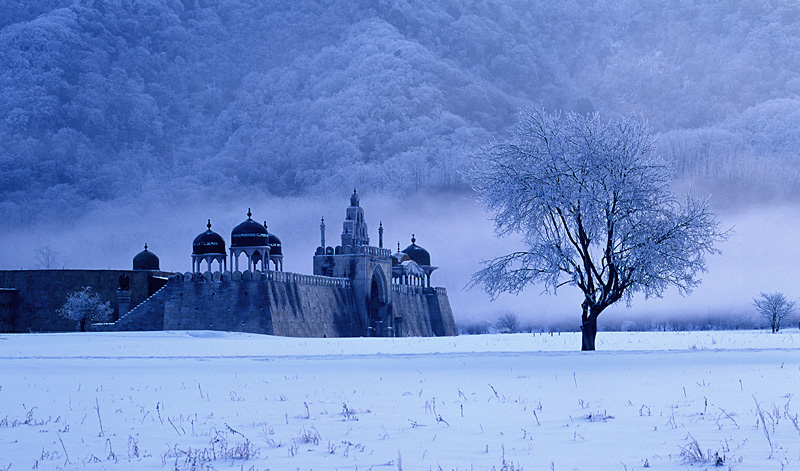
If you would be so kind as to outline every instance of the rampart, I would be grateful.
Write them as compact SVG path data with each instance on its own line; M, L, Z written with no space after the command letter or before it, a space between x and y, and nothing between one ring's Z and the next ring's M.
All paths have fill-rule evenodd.
M138 306L114 324L96 325L95 330L214 330L237 331L295 337L349 337L362 335L365 329L356 313L350 279L280 272L252 273L246 272L206 273L198 276L189 273L172 276L167 285L144 303Z
M393 316L403 318L402 329L402 336L453 336L458 335L446 290L442 288L424 288L420 286L400 285L394 283L391 287L393 303Z
M359 312L351 280L347 278L310 275L282 272L246 273L235 272L194 274L190 273L173 275L165 286L113 324L96 324L93 330L217 330L246 332L293 337L355 337L367 335L364 317ZM425 288L407 285L391 285L391 316L403 318L401 330L402 336L438 336L457 335L445 288Z
M152 277L167 277L172 273L154 271L58 269L47 269L45 270L16 270L0 271L0 288L5 289L8 300L1 303L0 318L5 319L0 329L9 332L52 332L77 330L76 321L60 317L56 312L65 302L68 295L90 285L103 302L109 302L113 310L112 321L119 317L116 291L119 286L119 278L124 272L130 279L131 305L137 305L149 297Z

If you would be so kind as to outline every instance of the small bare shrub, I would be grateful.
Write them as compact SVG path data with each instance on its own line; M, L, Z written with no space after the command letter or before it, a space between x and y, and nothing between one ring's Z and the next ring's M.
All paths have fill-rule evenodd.
M299 435L293 438L294 443L309 444L317 445L321 442L321 437L319 433L316 428L312 426L311 428L307 429L303 426Z
M499 469L492 466L492 470L503 471L523 471L523 468L517 463L510 462L506 460L504 446L502 446L501 462L501 466Z
M511 313L506 313L501 315L500 315L495 324L495 327L499 333L516 333L520 331L520 325L519 320L515 314Z
M349 421L358 421L358 417L355 412L355 410L351 408L345 403L342 404L343 408L341 415L344 417L344 420Z
M260 451L242 434L226 425L227 431L213 430L208 447L194 449L190 447L184 450L175 445L161 455L162 465L166 465L167 461L174 458L173 471L198 471L213 470L214 468L210 463L217 460L242 460L255 459L260 455ZM245 440L242 442L229 442L229 435L239 435Z
M724 454L721 455L718 450L712 454L710 449L703 451L696 439L689 434L687 444L681 447L680 456L684 464L712 464L715 466L723 466L725 462L726 458Z

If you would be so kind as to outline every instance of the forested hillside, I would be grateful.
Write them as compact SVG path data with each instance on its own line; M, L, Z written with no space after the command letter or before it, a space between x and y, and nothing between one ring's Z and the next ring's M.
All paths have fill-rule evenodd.
M465 166L467 151L504 132L521 106L542 101L548 108L613 115L642 113L660 134L660 147L677 162L680 174L704 188L728 188L739 198L798 196L800 131L800 3L762 0L689 2L593 1L533 2L526 0L340 0L336 1L190 0L6 0L0 14L0 210L4 224L24 224L43 212L67 216L122 198L190 199L212 192L220 197L241 192L279 196L320 193L343 185L393 193L464 189L458 171Z

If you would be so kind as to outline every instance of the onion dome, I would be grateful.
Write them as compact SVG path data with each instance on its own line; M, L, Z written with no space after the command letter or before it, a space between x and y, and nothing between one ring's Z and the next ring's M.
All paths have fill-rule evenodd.
M144 250L136 255L133 259L133 270L160 270L160 266L159 259L156 255L148 250L147 244L144 245Z
M268 244L270 248L270 255L282 255L282 244L280 239L274 234L267 232ZM264 223L264 230L267 231L267 225L265 220Z
M193 242L193 255L219 254L226 255L225 243L224 239L218 234L211 230L210 218L207 225L208 230L198 235Z
M251 218L252 214L248 208L248 219L236 226L231 233L231 247L262 247L267 246L268 238L268 233L265 227L259 224Z
M428 251L421 247L415 244L416 240L413 234L411 240L412 244L405 248L402 252L408 255L410 259L417 263L418 265L423 266L430 266L430 255Z
M405 253L401 251L399 240L397 246L397 252L392 254L392 266L398 266L407 261L411 260L409 256Z

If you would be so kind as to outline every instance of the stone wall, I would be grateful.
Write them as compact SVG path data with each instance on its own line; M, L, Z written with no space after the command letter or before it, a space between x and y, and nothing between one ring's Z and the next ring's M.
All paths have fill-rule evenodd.
M0 272L0 288L12 288L17 290L13 308L4 317L13 318L13 328L3 330L15 332L42 332L75 331L77 327L77 322L59 316L56 312L66 301L67 295L89 285L98 294L103 302L108 301L113 310L112 321L119 317L116 294L120 275L124 273L130 277L131 307L139 304L149 296L149 277L154 276L170 276L165 272L122 270L9 270Z
M275 335L294 337L354 337L361 336L365 330L361 317L357 313L351 287L337 287L306 285L288 282L271 282L269 286L270 290L270 309Z
M164 330L216 330L250 332L264 334L273 334L269 305L267 282L257 281L221 282L182 282L171 280L166 289L163 326Z
M392 288L393 307L392 312L393 317L403 317L402 330L402 336L453 336L458 335L446 290L442 288L423 288L418 286L400 285L394 284Z
M59 317L56 313L68 294L89 285L117 311L116 292L119 276L125 272L130 278L132 310L113 323L95 324L92 329L97 331L144 330L198 330L202 329L249 332L294 337L355 337L368 335L365 302L369 295L368 287L376 269L385 272L392 268L372 254L358 254L346 258L352 280L340 277L326 277L279 272L257 273L206 273L198 278L191 274L171 276L167 284L148 298L154 276L167 276L169 273L123 270L56 270L0 271L0 329L10 332L49 331L74 331L77 327L76 322ZM391 285L386 313L393 317L403 317L402 336L457 335L446 292L443 288L429 289L413 286Z
M341 337L362 335L363 327L355 311L350 280L279 272L256 274L257 281L249 273L243 274L224 274L225 281L211 281L224 277L214 275L203 277L203 282L193 281L191 276L173 276L165 287L114 324L95 325L93 330L213 330L236 331L295 337ZM230 281L231 277L239 281Z
M14 332L15 317L16 309L16 301L17 289L0 288L0 333L7 333Z
M364 317L359 312L351 280L346 279L278 272L251 275L236 273L208 274L197 279L191 274L173 276L167 285L114 324L95 325L94 330L214 330L245 332L292 337L355 337L367 335ZM442 288L428 289L416 286L391 285L391 317L403 317L402 336L441 336L458 335L446 291Z
M458 336L458 331L450 304L446 289L442 287L433 288L432 296L437 300L434 303L431 299L431 323L434 334L438 336Z

